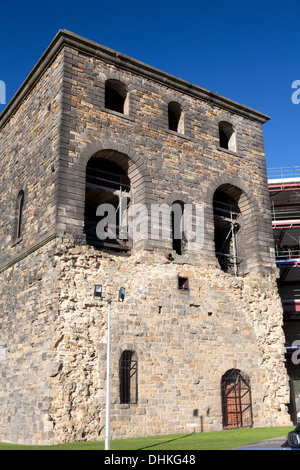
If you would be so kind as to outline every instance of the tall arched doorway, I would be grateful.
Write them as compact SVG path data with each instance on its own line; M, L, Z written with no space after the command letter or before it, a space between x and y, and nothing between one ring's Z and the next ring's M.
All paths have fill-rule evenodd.
M222 270L236 276L242 276L247 274L249 267L254 261L256 254L255 248L256 242L254 227L256 222L254 216L253 202L243 190L229 183L220 185L214 193L213 198L214 230L215 252Z
M238 275L239 266L241 261L238 255L238 243L237 245L238 232L240 228L240 209L234 198L225 192L217 190L214 195L213 204L215 232L215 249L218 260L223 271Z
M231 369L222 376L221 385L222 407L223 425L223 429L230 429L250 427L253 427L252 406L250 380L247 375L236 369Z
M97 248L118 251L126 251L129 249L127 220L127 212L130 204L131 188L131 183L126 171L117 162L102 158L96 157L89 160L86 169L85 219L84 228L87 244ZM102 230L103 234L99 234Z

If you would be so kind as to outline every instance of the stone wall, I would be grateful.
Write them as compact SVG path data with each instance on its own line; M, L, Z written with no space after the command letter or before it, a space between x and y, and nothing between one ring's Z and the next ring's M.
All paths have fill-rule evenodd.
M76 247L68 240L53 242L5 272L1 284L6 286L1 301L1 330L2 358L0 366L1 440L6 442L35 443L49 443L104 439L107 329L107 299L112 298L111 426L113 438L179 432L221 430L222 426L220 383L223 374L234 367L249 375L251 384L254 426L270 426L290 424L286 409L289 397L284 361L281 303L277 291L274 275L257 272L245 278L235 278L222 272L217 263L205 263L201 257L177 256L172 262L163 254L142 250L128 256L100 253L89 247ZM135 350L138 361L138 403L134 405L120 405L119 359L123 350ZM177 275L189 277L189 292L178 290ZM103 285L103 299L94 298L94 284ZM120 286L126 287L125 303L116 301Z
M105 408L107 299L112 298L111 418L112 438L160 434L174 432L222 430L221 385L222 374L233 368L239 369L249 376L251 384L254 426L267 426L286 425L290 423L286 410L289 397L284 361L281 303L277 292L274 274L267 276L259 272L244 278L235 278L221 272L217 264L204 263L201 257L178 257L171 261L161 254L141 250L128 257L97 253L92 248L72 247L66 242L59 250L55 258L61 271L60 321L57 326L56 361L61 363L60 372L51 382L55 394L51 402L50 414L55 426L55 435L59 440L104 439ZM135 350L138 361L138 404L120 404L119 360L123 350ZM190 291L179 291L177 285L177 274L189 277ZM103 299L94 298L94 284L103 285ZM119 289L122 285L126 290L125 302L117 302Z
M56 225L56 183L58 175L58 154L61 136L60 131L61 109L61 91L62 71L61 54L55 60L40 78L31 91L24 99L21 106L15 110L9 120L5 120L5 112L1 115L0 126L1 177L0 186L1 221L0 242L0 271L12 265L17 257L21 258L44 242L53 237ZM24 191L24 202L21 233L20 237L16 239L17 205L18 193Z
M248 197L252 207L251 231L248 235L249 248L247 254L248 269L257 264L272 267L275 261L272 229L270 225L270 205L266 174L262 124L245 111L242 115L229 107L213 106L211 102L199 99L196 95L184 93L175 89L175 84L167 85L95 58L67 46L64 50L64 70L62 110L62 129L65 138L62 143L60 159L61 163L58 191L58 225L61 230L79 234L83 233L86 165L92 156L125 161L135 195L135 202L141 202L149 207L152 203L163 203L173 198L174 194L180 199L184 199L194 204L203 204L205 213L203 256L214 256L212 199L214 191L223 184L231 184L241 188ZM112 78L119 80L127 86L130 104L128 114L117 113L106 109L104 99L105 81ZM182 135L167 128L167 104L175 100L183 105L185 120L185 131ZM237 149L236 153L220 148L218 125L223 120L231 122L236 129ZM148 244L164 249L167 245L151 240Z
M56 369L55 361L56 359L52 341L53 335L53 329L58 313L58 303L60 292L55 285L55 269L53 265L55 240L13 265L1 274L0 321L0 347L3 351L0 355L0 441L14 443L37 444L50 442L52 426L49 420L49 392L50 388L49 379Z
M290 424L286 406L289 401L288 381L285 369L281 303L278 294L262 131L266 116L69 33L60 31L0 119L1 180L0 201L3 208L0 238L0 286L0 440L12 442L49 443L86 439L102 439L104 434L107 324L107 300L112 297L112 437L223 429L219 381L227 370L238 369L249 377L252 391L253 422L256 427ZM149 239L133 244L130 254L104 253L86 245L83 231L86 188L86 165L94 156L119 163L129 177L135 203L143 203L149 209L154 202L171 204L176 200L201 206L200 229L204 232L199 249L176 256L170 239ZM235 277L222 271L215 255L213 197L219 187L242 194L240 201L243 215L243 276ZM138 404L120 404L119 359L123 350L135 351L138 362ZM105 109L104 92L106 79L120 80L126 85L129 96L125 114ZM236 131L237 151L220 148L218 129L220 120L231 121ZM167 117L169 101L180 102L184 115L184 127L178 132L168 130ZM15 239L16 199L21 189L25 197L22 237ZM178 290L178 275L189 277L189 291ZM103 284L103 300L93 297L94 284ZM116 302L121 285L127 290L124 303Z
M61 56L58 54L30 90L23 85L25 95L19 105L14 107L17 101L17 96L1 115L0 124L1 179L0 184L1 222L0 237L0 349L0 440L5 442L24 443L30 444L48 442L51 425L48 420L49 390L48 378L52 372L53 365L51 343L53 319L57 317L57 305L55 311L55 295L52 252L56 235L56 196L55 185L58 174L57 170L61 108ZM20 191L24 192L24 202L20 236L16 238L17 202ZM10 117L5 116L11 111Z

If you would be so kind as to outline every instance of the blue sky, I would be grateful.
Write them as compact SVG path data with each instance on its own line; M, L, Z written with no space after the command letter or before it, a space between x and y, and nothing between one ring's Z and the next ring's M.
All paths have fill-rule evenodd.
M300 78L300 25L300 0L228 0L192 1L172 0L130 1L52 0L52 2L0 0L0 79L6 83L6 103L10 100L59 30L66 29L118 51L169 73L269 115L273 119L264 125L265 148L268 167L293 166L300 165L299 135L300 106L292 103L292 83ZM0 113L6 107L0 104Z

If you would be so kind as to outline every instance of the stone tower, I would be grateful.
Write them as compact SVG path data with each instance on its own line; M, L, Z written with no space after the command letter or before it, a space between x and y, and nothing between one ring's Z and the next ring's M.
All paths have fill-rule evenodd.
M112 299L111 348L111 430L114 438L194 431L198 432L248 426L290 425L287 409L289 391L285 365L282 308L276 285L277 272L275 261L262 129L267 116L64 30L59 32L0 117L1 180L0 335L0 441L20 443L52 443L86 439L95 440L104 438L107 328L107 300ZM94 296L94 285L102 285L102 296ZM119 287L125 288L124 302L118 302Z

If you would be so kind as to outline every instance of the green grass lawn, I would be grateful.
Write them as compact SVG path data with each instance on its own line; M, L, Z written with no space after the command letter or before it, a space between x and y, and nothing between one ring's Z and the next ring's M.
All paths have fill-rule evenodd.
M268 439L287 436L288 432L294 429L294 427L275 427L271 428L261 428L243 429L204 433L167 435L142 438L117 440L111 441L111 450L175 450L179 451L190 450L230 450L236 447L258 441ZM104 450L104 442L81 442L51 446L34 446L16 445L0 443L0 450Z

